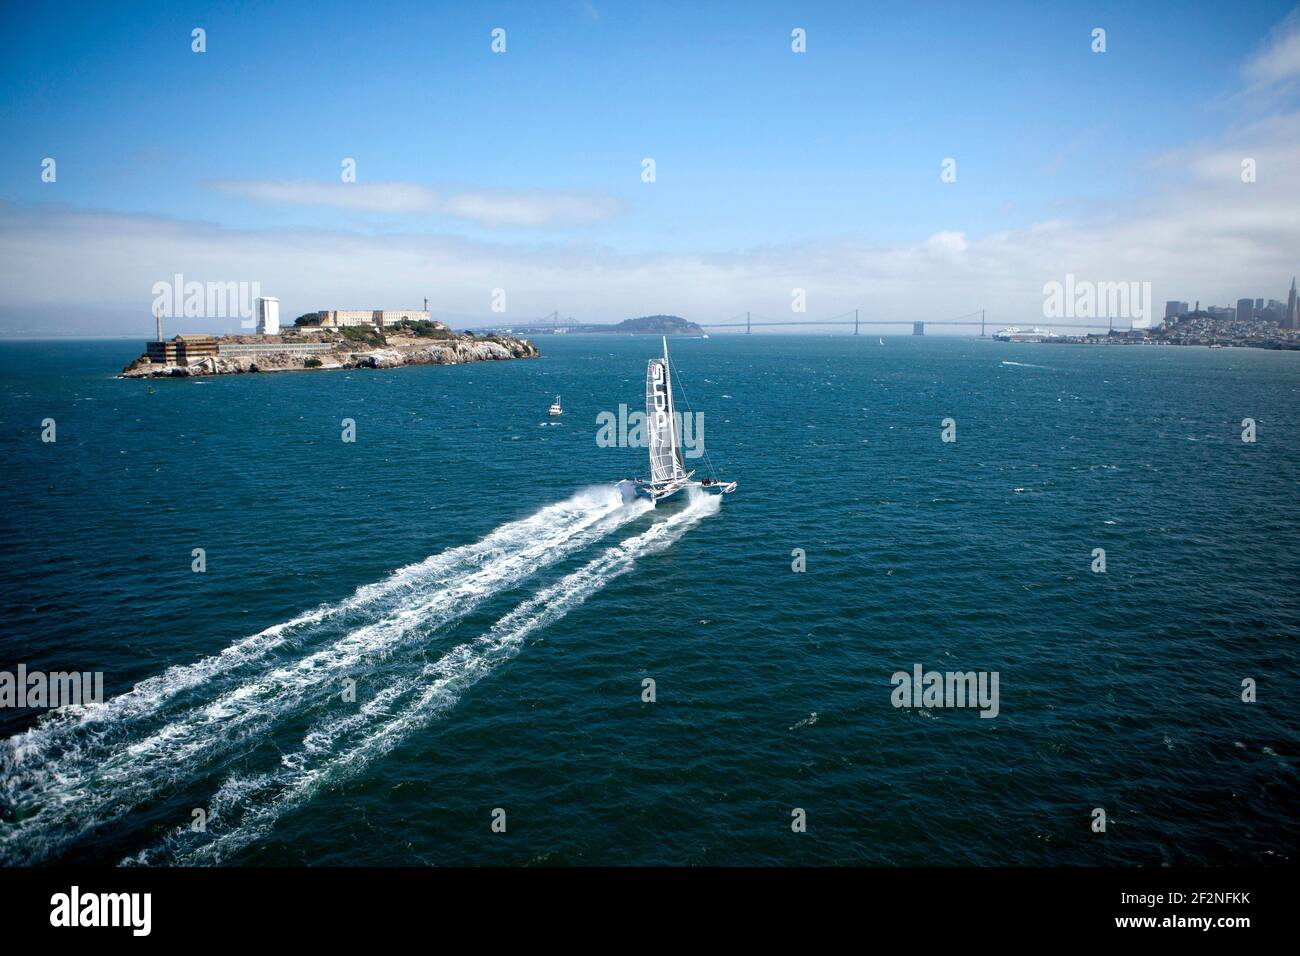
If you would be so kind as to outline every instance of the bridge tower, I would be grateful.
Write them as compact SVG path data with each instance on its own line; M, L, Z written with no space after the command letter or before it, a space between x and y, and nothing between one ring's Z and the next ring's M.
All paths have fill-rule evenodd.
M853 334L856 336L859 335L859 310L855 307L854 314L854 330Z
M746 316L746 334L751 334L750 312L747 311Z
M985 310L981 308L981 330L980 337L982 338L986 337L985 326Z
M917 321L913 323L913 336L924 336L924 321Z

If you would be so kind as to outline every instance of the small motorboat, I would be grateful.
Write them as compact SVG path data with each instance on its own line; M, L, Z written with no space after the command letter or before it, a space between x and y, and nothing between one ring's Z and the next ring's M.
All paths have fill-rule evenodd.
M548 415L552 417L558 417L562 415L563 411L561 406L560 395L557 394L555 402L549 406Z

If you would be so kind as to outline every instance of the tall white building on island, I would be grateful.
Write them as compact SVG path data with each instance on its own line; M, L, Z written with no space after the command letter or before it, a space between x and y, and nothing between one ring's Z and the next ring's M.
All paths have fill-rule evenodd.
M258 335L278 335L280 330L279 313L279 299L274 297L259 297L256 301L256 330Z

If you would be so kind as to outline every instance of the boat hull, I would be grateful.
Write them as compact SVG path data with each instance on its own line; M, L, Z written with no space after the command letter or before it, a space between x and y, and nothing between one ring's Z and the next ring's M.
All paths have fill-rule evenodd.
M725 494L733 492L736 487L736 482L727 482L715 481L708 484L698 481L684 480L663 486L655 486L643 480L623 480L617 485L623 493L625 500L629 500L629 495L646 498L656 503L674 496L686 488L693 487L706 492Z

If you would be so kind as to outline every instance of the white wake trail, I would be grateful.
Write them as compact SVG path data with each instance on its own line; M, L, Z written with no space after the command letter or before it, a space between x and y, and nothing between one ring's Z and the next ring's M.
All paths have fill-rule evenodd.
M594 510L612 509L622 502L618 494L605 488L587 489L565 501L545 507L529 517L502 525L480 541L446 551L399 569L380 582L364 585L345 601L322 606L233 643L217 654L188 665L175 666L102 704L72 707L48 714L32 728L5 741L0 749L0 772L44 752L52 743L90 723L118 724L154 714L178 694L204 684L221 675L266 657L269 653L302 638L312 627L371 610L386 600L428 590L471 567L513 551L533 541L540 534Z
M78 738L75 723L52 723L7 742L0 750L0 795L15 809L16 823L0 825L0 862L36 862L65 846L70 840L121 815L164 790L192 779L204 764L240 745L262 742L275 723L306 714L339 690L345 677L361 680L374 662L468 614L482 602L600 539L648 510L646 502L626 503L613 488L589 491L498 529L477 544L450 551L403 569L381 584L359 590L350 601L294 620L336 623L349 628L302 658L281 666L267 665L209 701L193 706L154 731L122 734L121 724L139 719L148 709L157 710L180 689L200 686L218 671L220 654L138 695L141 686L103 706L120 740L100 735ZM246 639L231 647L243 647L241 663L248 663L250 653L264 655L269 648ZM38 730L54 738L32 737Z
M588 563L532 596L496 622L488 632L471 642L457 646L419 674L397 681L347 720L322 723L305 736L302 749L284 759L278 771L253 777L237 777L227 780L212 802L217 811L209 817L209 834L199 836L181 828L158 847L126 862L148 863L167 860L189 865L219 864L239 850L267 836L278 819L308 803L319 792L354 775L455 704L470 687L517 654L527 636L561 618L617 578L633 569L637 559L666 550L700 520L719 511L720 497L694 491L686 509L605 550ZM228 815L237 819L230 830L213 837ZM410 697L406 709L393 716L393 703ZM194 840L209 840L193 847Z

